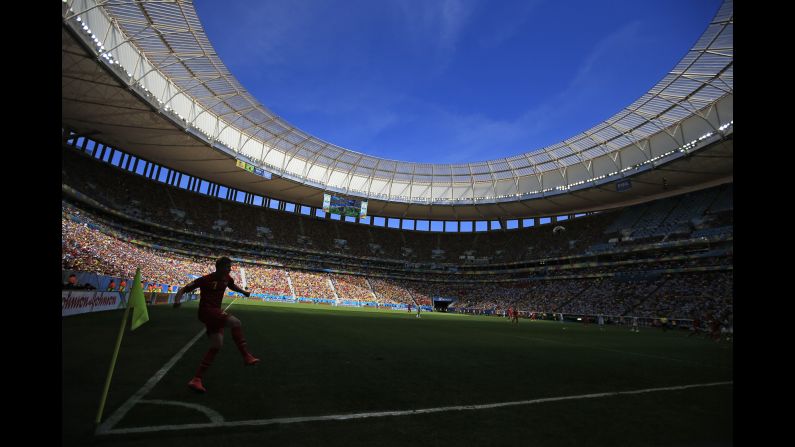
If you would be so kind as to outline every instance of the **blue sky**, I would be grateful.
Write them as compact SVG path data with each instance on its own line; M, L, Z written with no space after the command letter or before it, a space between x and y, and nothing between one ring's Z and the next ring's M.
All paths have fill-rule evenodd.
M720 6L720 0L615 1L473 0L287 0L225 1L195 0L195 7L211 43L232 73L261 103L293 125L325 141L350 149L386 158L417 162L452 163L486 160L539 149L563 140L600 123L634 101L660 80L694 44Z

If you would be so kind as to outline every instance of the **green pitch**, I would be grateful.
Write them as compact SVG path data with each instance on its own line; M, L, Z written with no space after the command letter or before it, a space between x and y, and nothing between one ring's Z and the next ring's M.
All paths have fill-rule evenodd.
M732 445L732 384L719 384L732 381L732 346L699 337L687 337L687 332L642 328L639 334L614 325L601 330L596 325L522 320L516 327L503 318L427 313L416 319L415 313L293 304L234 303L228 312L240 317L250 350L263 360L258 367L245 367L227 330L223 348L203 380L209 393L198 396L186 387L208 345L202 335L112 429L144 429L139 433L94 435L94 420L122 315L121 311L67 317L62 320L63 377L62 438L64 445L157 446L330 445L334 446L587 445ZM107 420L201 331L194 302L177 309L166 306L149 307L150 321L134 332L126 330L102 421ZM571 399L462 410L444 408L567 397ZM321 416L387 412L403 411L393 416L374 415L343 420L300 420ZM597 394L719 383L711 386L603 396ZM221 418L227 426L185 429L185 425L210 423L209 411ZM416 409L437 409L429 413L406 414ZM228 426L239 421L249 421L241 426Z

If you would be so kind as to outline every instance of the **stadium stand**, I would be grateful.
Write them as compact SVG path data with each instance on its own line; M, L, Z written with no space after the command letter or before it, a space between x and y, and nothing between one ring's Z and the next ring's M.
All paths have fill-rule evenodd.
M145 178L93 159L66 146L63 155L63 269L130 278L140 264L147 282L169 286L184 284L188 277L212 271L212 258L231 251L240 257L250 289L267 296L374 302L384 305L433 305L434 296L453 299L450 311L498 314L514 304L524 317L536 313L563 314L690 318L698 314L731 311L731 235L731 184L609 212L602 212L554 225L565 229L554 233L551 226L469 233L411 232L319 218L209 197ZM631 230L632 240L614 237L616 232Z

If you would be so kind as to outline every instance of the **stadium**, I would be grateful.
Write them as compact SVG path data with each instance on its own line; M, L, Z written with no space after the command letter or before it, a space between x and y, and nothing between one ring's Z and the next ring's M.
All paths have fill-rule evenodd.
M733 1L724 1L691 49L646 94L597 125L551 146L479 162L442 164L392 160L354 151L317 138L282 119L247 91L216 54L192 2L62 0L62 188L62 443L69 445L373 445L732 445L733 429ZM240 319L248 348L262 359L255 367L244 367L236 350L242 347L233 327L204 378L205 394L185 386L207 351L205 325L195 317L205 292L181 289L215 271L220 257L232 259L231 278L247 295L226 288L221 308ZM130 332L128 313L145 308L149 321ZM141 290L145 305L132 306Z

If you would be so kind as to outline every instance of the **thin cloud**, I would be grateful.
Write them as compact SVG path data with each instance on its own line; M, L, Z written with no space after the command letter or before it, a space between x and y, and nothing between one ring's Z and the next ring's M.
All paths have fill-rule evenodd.
M586 57L572 82L565 93L581 85L594 70L600 59L603 59L610 54L619 51L625 50L629 47L638 47L638 44L642 38L641 29L641 22L637 21L633 21L615 31L598 42Z
M256 75L263 77L265 87L257 97L280 115L320 122L318 129L286 118L292 124L326 141L357 151L392 159L422 162L449 163L489 160L541 149L587 129L582 124L567 126L568 122L583 123L581 112L599 102L614 83L616 61L626 61L649 42L641 22L635 21L620 28L593 44L575 70L569 70L570 79L562 91L528 108L522 113L501 119L477 111L457 112L443 104L436 104L416 94L444 71L463 45L497 45L516 35L528 21L541 0L532 0L513 14L486 10L493 5L474 1L452 0L425 2L397 0L374 15L363 14L364 3L332 23L325 17L330 11L328 3L309 5L303 2L287 5L281 1L242 14L246 21L226 39L233 42L253 42L254 51L245 51L245 71L257 66ZM400 62L378 66L371 63L373 44L331 51L329 36L344 30L351 43L365 24L377 27L389 41L399 39L404 45L393 60L413 60L423 67L421 75L402 69ZM321 79L285 94L271 88L285 80L302 82L330 59L339 64L324 71ZM469 33L480 18L491 12L501 25L475 34ZM610 116L595 117L592 126ZM273 76L284 70L285 76Z
M446 115L446 123L452 130L457 129L456 138L459 144L459 149L445 158L445 162L470 162L509 156L541 149L564 140L591 127L567 127L560 123L565 123L572 114L592 105L594 96L602 93L605 73L611 72L598 70L618 53L628 53L635 48L644 46L640 22L633 22L623 27L596 43L567 87L555 96L528 110L514 120L491 120L486 117L473 115L465 116ZM606 115L597 119L602 120L610 117ZM596 125L599 121L594 121L591 125Z
M348 148L387 158L405 161L447 163L476 161L490 159L522 152L517 146L524 137L528 129L525 124L517 121L494 120L482 114L455 114L441 106L413 98L408 98L398 106L401 111L390 115L391 120L387 122L382 121L383 126L369 128L375 132L365 134L362 130L347 130L345 136L348 141L356 140L352 134L363 138L359 140L359 147ZM389 112L383 110L373 116L380 116ZM364 123L377 124L365 118ZM390 141L389 147L384 145L384 141Z
M583 127L571 128L570 133L563 124L577 110L590 105L589 98L603 87L599 69L618 53L626 52L641 44L640 24L636 22L623 27L596 43L564 90L553 97L529 109L514 119L494 119L481 113L453 113L444 107L371 83L337 86L347 92L341 101L317 101L323 95L322 90L306 89L306 102L296 97L291 107L300 111L328 117L328 122L336 123L327 131L311 132L320 138L342 145L349 149L391 159L407 161L445 163L474 162L510 156L537 150L556 143L587 129Z
M462 157L461 161L477 161L478 155L489 154L489 144L494 143L491 152L494 156L489 158L503 157L541 149L564 140L591 127L568 128L559 124L566 121L570 115L586 107L591 107L594 96L603 92L604 77L612 71L598 69L610 63L611 58L619 57L645 46L641 22L635 21L624 26L597 42L586 57L568 86L553 97L530 109L514 120L497 121L485 119L481 122L473 120L471 116L449 117L453 122L457 119L469 126L466 131L461 134L470 148L453 155ZM608 119L608 114L598 120ZM499 149L499 155L493 152Z
M306 20L300 18L307 14L312 14L314 10L301 7L300 2L289 6L285 3L264 3L255 5L246 5L246 11L240 11L240 26L226 30L219 34L219 39L235 41L245 50L233 52L223 58L228 65L253 66L270 66L282 64L286 62L284 54L292 48L300 48L303 40L299 30L299 23ZM229 5L234 8L234 4Z
M394 4L402 15L407 37L417 45L426 48L430 45L434 50L446 53L455 51L463 33L478 6L479 1L451 0L419 2L408 0L398 0Z
M466 3L461 0L445 0L440 6L439 16L440 28L440 44L442 48L454 50L460 38L462 31L466 26L472 14L476 4L468 2Z
M531 14L544 0L527 0L519 8L496 12L499 16L499 26L495 26L485 30L477 44L482 48L492 48L497 46L515 36L518 32L522 30ZM495 3L495 7L499 7L500 3Z

